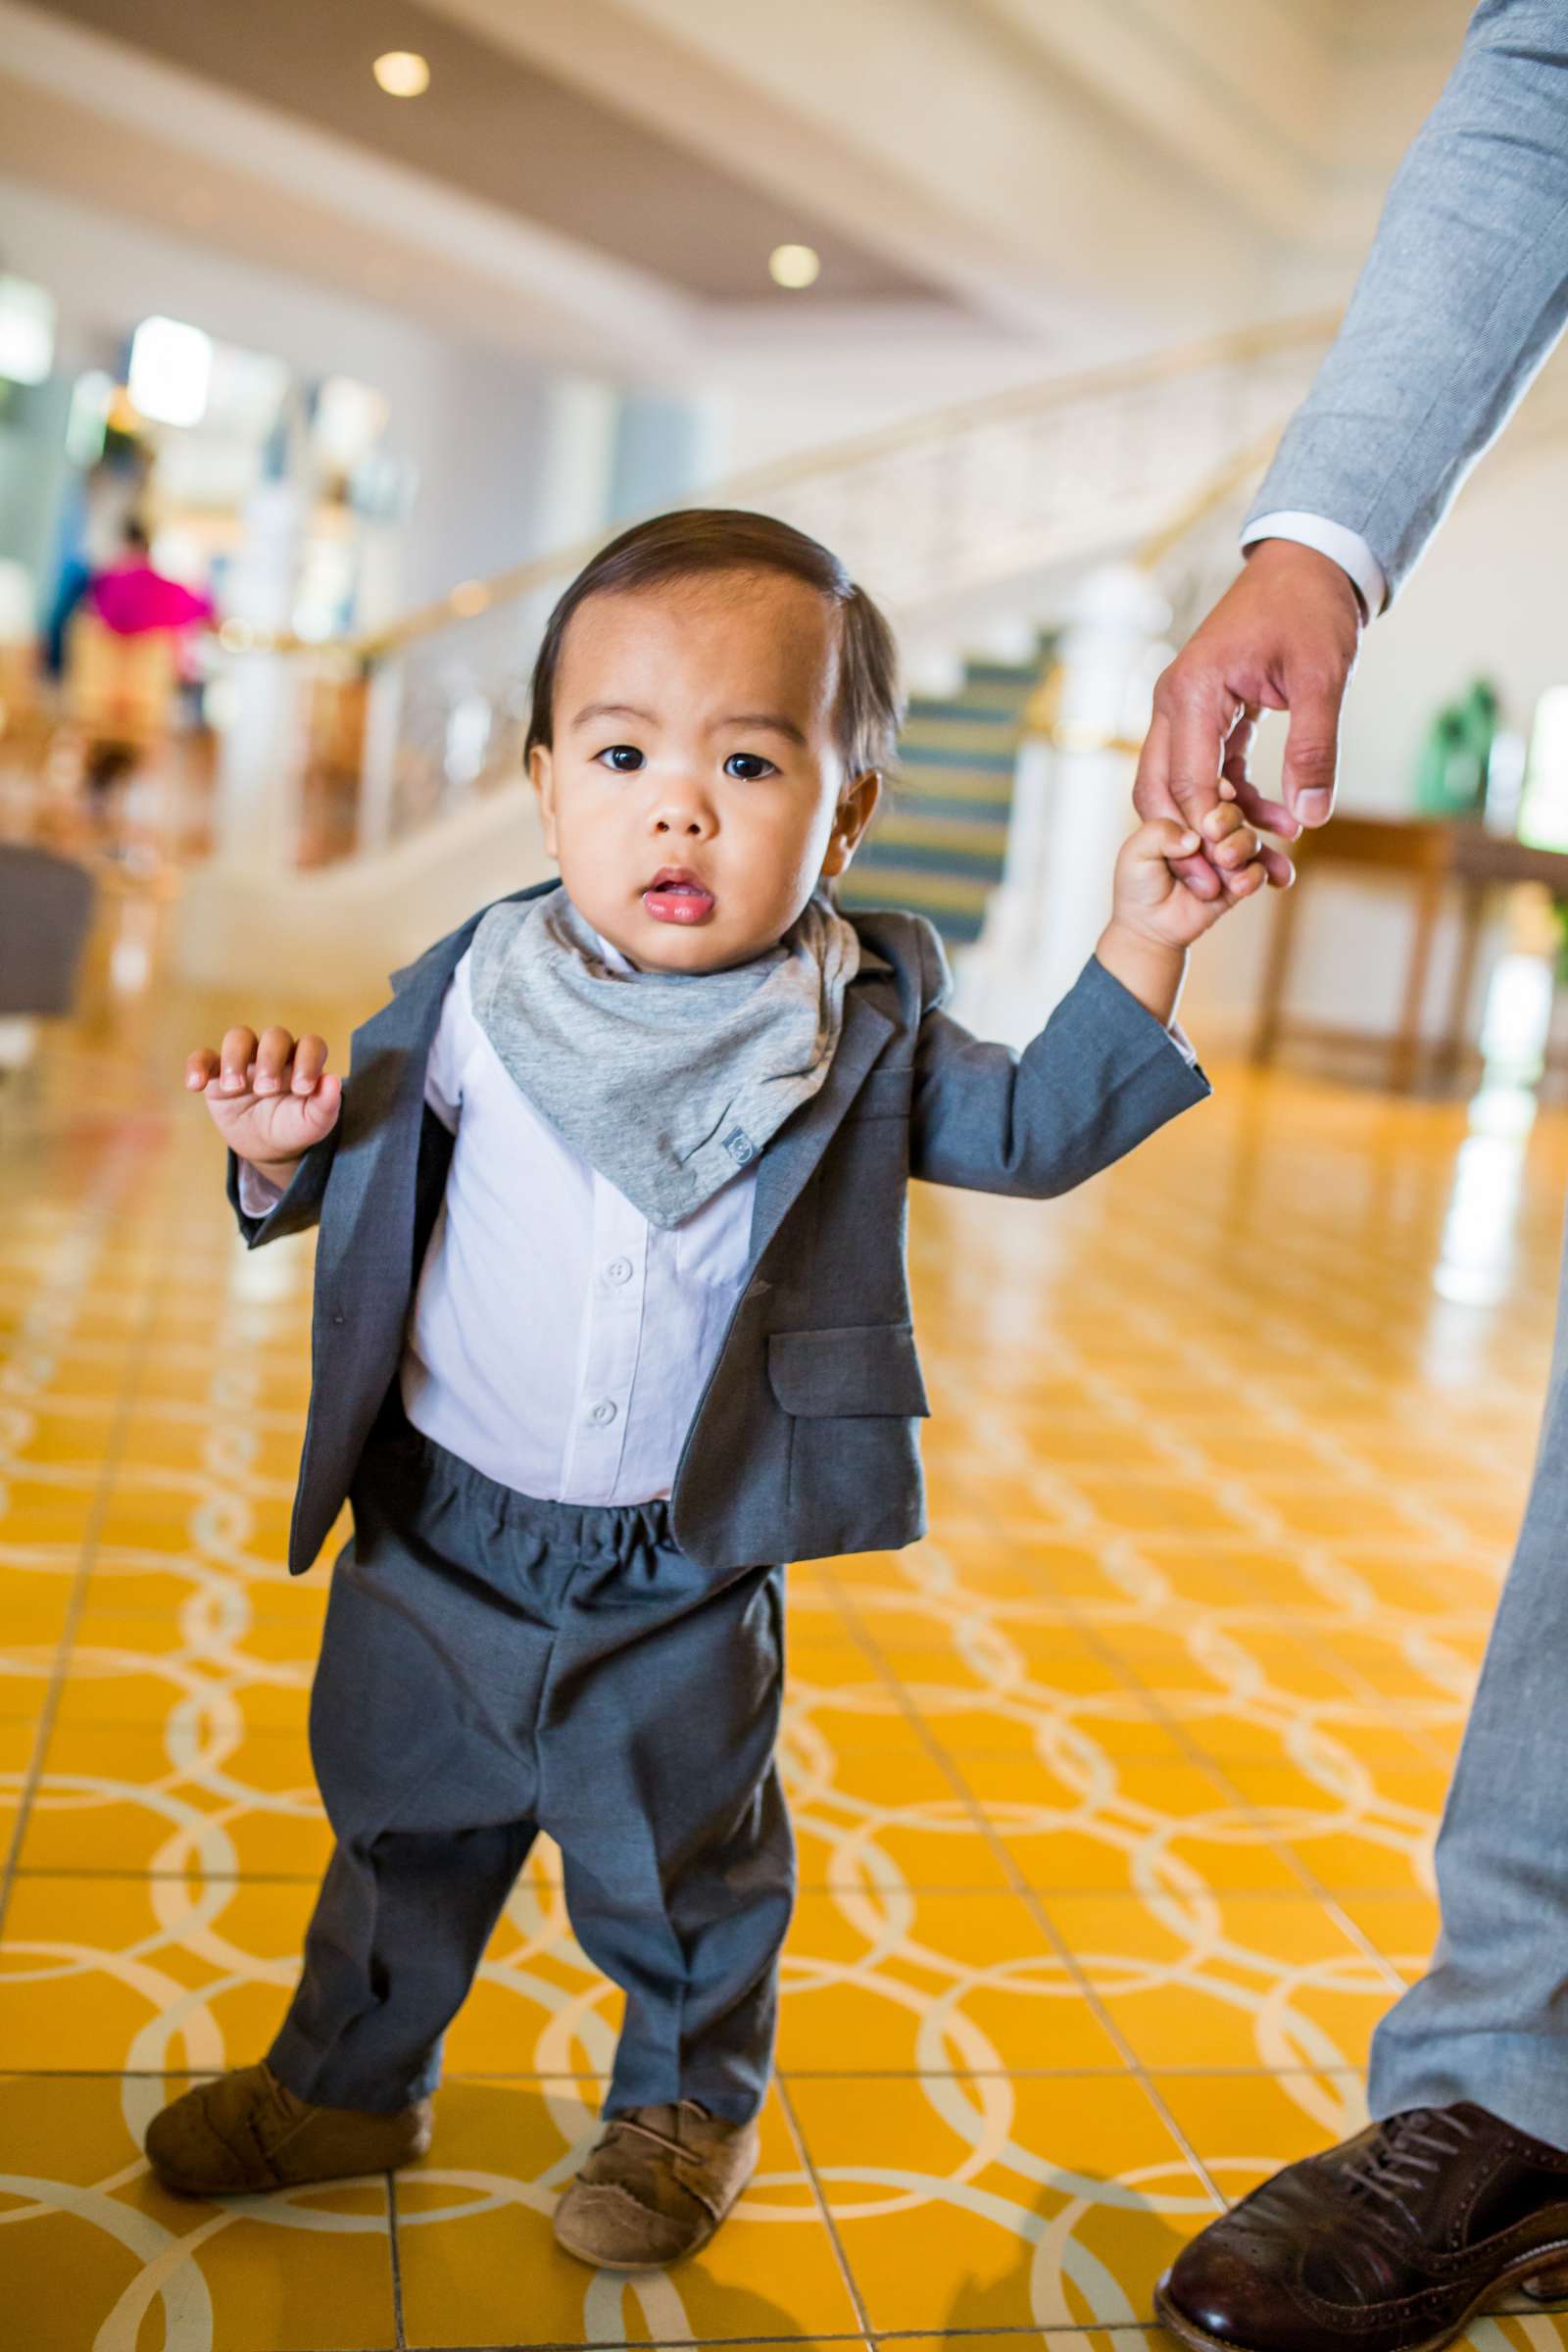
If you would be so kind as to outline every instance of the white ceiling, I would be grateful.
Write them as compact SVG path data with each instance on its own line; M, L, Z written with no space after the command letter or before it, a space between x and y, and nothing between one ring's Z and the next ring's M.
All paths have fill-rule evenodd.
M220 74L171 58L180 0L159 0L159 54L137 38L141 0L0 1L0 172L543 359L657 379L786 387L837 368L907 408L1008 376L1054 370L1344 296L1373 225L1385 182L1458 48L1467 0L418 0L421 13L534 93L550 91L660 145L635 235L618 236L612 207L577 220L551 189L550 218L529 217L518 180L441 169L440 146L375 145L375 113L338 128L321 105L286 104L286 77L248 87L238 39ZM771 220L802 218L847 256L844 299L743 298L744 272L706 294L702 272L731 269L710 218L698 255L692 227L727 181L752 243ZM333 24L384 25L387 0L332 0ZM202 0L207 30L256 22L243 0Z

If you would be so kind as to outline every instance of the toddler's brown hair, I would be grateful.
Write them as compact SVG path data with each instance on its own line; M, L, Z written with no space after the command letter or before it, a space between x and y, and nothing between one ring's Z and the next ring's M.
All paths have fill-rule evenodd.
M782 520L743 509L700 508L675 511L632 526L596 554L561 596L549 619L533 670L531 713L525 751L552 744L554 692L564 634L576 610L593 595L632 592L665 582L720 571L771 570L799 578L827 598L840 613L840 667L837 719L838 743L850 776L892 769L905 709L894 635L885 615L827 548Z

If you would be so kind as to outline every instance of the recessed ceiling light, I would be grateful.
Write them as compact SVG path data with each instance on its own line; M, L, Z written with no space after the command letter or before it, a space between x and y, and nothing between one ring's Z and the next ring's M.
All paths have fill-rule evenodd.
M430 83L430 71L427 61L417 53L396 50L377 56L372 68L375 80L385 93L402 98L413 98L424 93Z
M808 245L791 243L775 247L769 258L768 267L770 275L779 286L791 290L802 290L814 283L820 272L820 261L816 252Z

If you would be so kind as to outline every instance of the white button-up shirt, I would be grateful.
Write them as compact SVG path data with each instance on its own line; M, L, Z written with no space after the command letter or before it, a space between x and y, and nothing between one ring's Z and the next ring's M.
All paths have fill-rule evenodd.
M669 1494L683 1443L745 1281L757 1166L742 1171L674 1230L657 1228L557 1134L510 1077L473 1014L466 954L449 984L426 1067L424 1101L455 1138L450 1169L406 1330L400 1388L409 1419L435 1442L500 1483L540 1498L583 1504L631 1504ZM244 1165L239 1195L246 1213L263 1215L281 1194Z
M507 1072L472 1011L468 956L463 956L448 989L426 1071L425 1102L455 1136L450 1171L410 1317L400 1379L405 1408L415 1426L492 1479L539 1497L585 1504L634 1503L670 1494L682 1445L743 1286L748 1256L756 1170L743 1171L674 1230L655 1227L546 1122Z
M1303 512L1280 510L1258 516L1244 528L1241 543L1244 549L1265 538L1281 538L1304 545L1335 561L1355 585L1368 619L1380 613L1387 601L1387 581L1381 565L1366 540L1359 533L1329 518Z

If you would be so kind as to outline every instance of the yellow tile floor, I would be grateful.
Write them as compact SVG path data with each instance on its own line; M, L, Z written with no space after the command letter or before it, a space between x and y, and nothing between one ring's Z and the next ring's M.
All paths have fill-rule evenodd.
M592 2278L553 2251L549 2211L591 2129L618 2004L574 1944L548 1852L534 1857L454 2033L432 2155L404 2175L271 2200L190 2203L160 2192L139 2159L140 2130L172 2086L262 2051L285 2000L327 1837L311 1778L304 1710L327 1579L290 1583L279 1564L306 1377L309 1245L245 1256L229 1230L213 1138L176 1084L179 1050L214 1024L169 994L53 1040L41 1070L0 1102L0 2344L9 2352L367 2352L373 2347L923 2339L1142 2352L1152 2282L1184 2237L1274 2165L1354 2126L1367 2034L1431 1943L1431 1834L1527 1475L1549 1338L1568 1119L1543 1116L1517 1197L1478 1238L1453 1223L1464 1113L1294 1079L1225 1075L1218 1100L1090 1191L1049 1208L922 1194L912 1239L931 1389L932 1535L906 1554L816 1563L793 1572L787 1765L804 1871L760 2175L708 2257L667 2278ZM1502 1252L1497 1301L1455 1305L1434 1290L1435 1260L1458 1247ZM1504 2315L1475 2332L1479 2352L1566 2340L1561 2320Z

